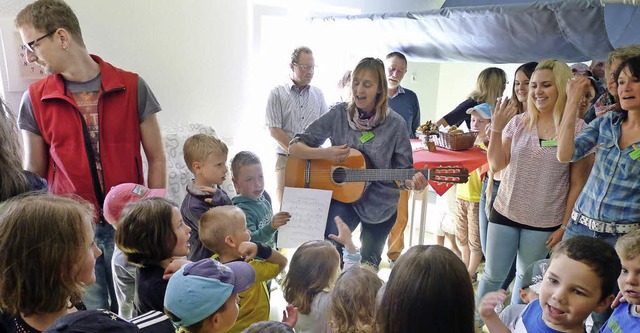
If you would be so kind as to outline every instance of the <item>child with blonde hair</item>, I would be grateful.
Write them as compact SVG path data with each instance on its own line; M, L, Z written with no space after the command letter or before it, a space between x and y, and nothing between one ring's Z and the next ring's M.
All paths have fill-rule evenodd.
M218 260L225 264L236 261L248 261L255 271L256 275L255 281L249 289L239 293L239 313L235 323L227 332L241 332L253 323L268 320L270 310L269 291L265 282L276 277L287 266L287 259L277 251L268 246L250 241L250 234L243 211L239 208L234 206L219 206L211 209L203 214L199 222L200 234L200 240L205 247L217 255ZM265 260L253 259L257 256Z
M210 258L214 253L204 247L199 238L199 228L198 221L205 212L214 207L233 204L227 193L221 187L226 177L228 171L227 164L228 148L224 142L214 136L205 134L195 134L187 139L183 146L184 159L187 166L195 177L186 186L187 193L181 205L180 212L186 224L191 228L192 232L189 241L191 248L188 256L189 260L196 261L206 258Z
M330 296L330 292L333 287L340 273L340 256L334 245L330 241L318 240L303 243L295 252L290 263L288 272L283 282L283 293L286 301L298 308L299 315L295 329L297 333L312 332L330 332L328 316ZM340 217L336 217L335 221L338 231L338 235L329 235L330 239L344 245L343 252L344 267L345 271L359 263L362 258L353 243L350 230Z
M91 205L78 198L72 198L50 195L32 195L13 198L5 202L0 209L0 279L0 327L8 332L41 332L51 326L56 319L68 313L87 309L81 301L85 287L94 283L96 279L94 269L96 259L102 253L95 243L92 223L94 215Z
M376 296L381 287L383 282L378 276L375 270L370 266L365 264L358 267L354 267L343 272L338 279L330 293L329 314L329 325L334 332L341 333L371 333L375 322Z
M168 281L162 278L166 269L175 257L185 257L189 252L189 237L191 228L185 224L176 205L172 202L162 197L149 197L128 204L123 210L115 236L116 244L126 257L127 261L138 267L136 274L136 297L135 304L139 314L153 310L163 311L164 297Z

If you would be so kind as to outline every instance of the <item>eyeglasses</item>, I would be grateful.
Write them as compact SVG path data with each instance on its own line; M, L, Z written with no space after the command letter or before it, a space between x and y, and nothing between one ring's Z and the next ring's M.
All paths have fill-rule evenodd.
M57 30L58 29L55 30L50 32L30 42L25 44L25 48L31 52L35 52L34 50L35 44L45 38L52 36Z
M299 64L295 63L293 64L297 66L301 69L307 71L305 70L315 69L316 67L315 65Z

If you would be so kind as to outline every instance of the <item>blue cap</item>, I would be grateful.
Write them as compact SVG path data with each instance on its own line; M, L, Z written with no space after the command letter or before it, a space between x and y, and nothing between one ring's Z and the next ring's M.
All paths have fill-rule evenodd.
M96 333L121 332L125 333L134 332L142 332L136 325L121 318L117 315L107 310L88 310L86 311L79 311L61 317L50 327L43 333L53 333L57 332L72 333Z
M221 308L232 294L241 292L250 288L255 281L256 275L255 270L248 264L240 260L222 264L213 259L206 258L199 261L185 265L172 275L167 286L164 301L164 307L178 318L174 323L181 326L190 326L203 320Z
M478 113L482 118L487 119L491 119L491 106L487 103L483 103L477 105L472 108L469 108L465 113L470 114L474 111L478 112Z

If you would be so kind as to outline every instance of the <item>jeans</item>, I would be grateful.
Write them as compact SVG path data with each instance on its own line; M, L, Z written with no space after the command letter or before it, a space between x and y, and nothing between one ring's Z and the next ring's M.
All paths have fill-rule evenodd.
M114 247L114 237L115 229L110 225L106 223L99 223L95 225L95 234L94 239L98 247L102 251L102 255L96 259L95 269L96 281L93 285L87 287L83 296L83 302L89 310L94 309L107 309L115 313L119 312L113 282L111 264Z
M614 234L602 233L590 230L587 226L582 225L571 219L568 224L563 236L563 240L569 239L578 236L587 236L600 239L614 246L618 238L622 236L622 234ZM591 332L593 333L597 333L609 318L613 311L611 308L607 307L607 309L601 313L596 312L592 312L593 326ZM617 284L613 294L617 294L619 290Z
M517 304L522 303L518 291L520 289L522 276L528 266L538 260L545 258L548 253L545 242L552 232L548 231L537 231L501 225L493 223L489 223L487 237L487 255L485 269L478 287L477 293L476 308L478 307L480 300L486 293L498 290L505 279L515 258L516 260L516 277L512 295L511 304Z
M381 256L387 238L396 220L397 213L392 215L388 220L375 224L365 223L361 223L360 217L356 213L351 204L340 202L332 199L331 201L325 233L325 239L330 234L338 235L338 230L333 217L340 216L344 222L348 225L351 231L355 230L358 225L361 224L360 240L362 245L360 252L362 257L362 261L371 265L377 269L381 260ZM342 244L336 244L339 253L342 254Z

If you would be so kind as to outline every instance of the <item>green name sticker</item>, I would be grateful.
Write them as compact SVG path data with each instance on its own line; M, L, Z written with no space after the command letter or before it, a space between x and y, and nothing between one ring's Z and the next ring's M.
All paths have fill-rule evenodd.
M364 132L362 136L358 139L362 142L360 143L364 143L368 141L374 137L374 134L372 132L368 131L366 132Z
M629 154L629 155L632 160L638 160L636 159L640 158L640 149L636 149Z
M541 142L541 146L544 147L557 147L558 145L558 144L557 140L544 140Z

